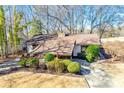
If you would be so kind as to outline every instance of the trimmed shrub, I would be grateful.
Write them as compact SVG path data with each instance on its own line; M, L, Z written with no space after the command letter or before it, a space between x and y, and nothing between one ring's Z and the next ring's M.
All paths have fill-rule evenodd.
M63 62L66 68L71 62L72 64L72 61L70 60L63 60Z
M63 62L59 59L55 59L55 60L48 62L47 63L47 67L48 71L53 72L62 73L64 71L65 67Z
M26 67L26 64L27 60L26 59L22 59L17 63L22 67Z
M55 66L55 71L58 73L62 73L64 71L65 67L64 63L63 63L59 61L56 61L54 62Z
M89 45L86 49L86 57L87 61L92 62L94 61L94 59L99 57L99 53L100 49L99 45Z
M38 67L39 65L39 59L37 58L29 58L27 61L27 65L28 63L30 67Z
M47 62L47 65L46 63L48 71L50 72L54 72L55 70L55 66L53 65L55 65L54 61L49 61L51 62Z
M67 68L67 70L71 73L76 73L80 72L81 68L81 67L80 63L74 62L73 62L69 64Z
M45 61L47 61L48 62L54 60L55 56L53 54L49 53L47 53L47 55L46 53L44 57Z
M92 54L88 54L87 53L86 58L88 62L93 62L94 60L94 56Z

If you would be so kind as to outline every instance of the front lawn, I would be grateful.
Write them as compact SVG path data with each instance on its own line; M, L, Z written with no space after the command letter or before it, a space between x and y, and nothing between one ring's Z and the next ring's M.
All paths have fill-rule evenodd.
M79 88L83 87L81 88L86 87L84 88L88 87L86 82L84 78L85 77L80 76L76 77L78 76L69 76L69 74L65 75L56 75L41 73L36 73L24 71L20 71L6 75L1 76L0 79L0 87L3 88L12 88L10 87L17 88L58 88L56 87L61 88Z

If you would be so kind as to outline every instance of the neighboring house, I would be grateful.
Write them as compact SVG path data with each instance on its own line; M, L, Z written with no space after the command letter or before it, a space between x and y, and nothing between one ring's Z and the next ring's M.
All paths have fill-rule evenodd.
M67 57L78 56L76 55L84 49L83 47L90 44L99 44L99 36L98 38L97 34L78 34L70 35L66 35L62 33L57 34L59 35L38 35L27 41L28 46L30 46L31 47L32 45L32 50L29 51L29 53L33 53L35 54L40 53L44 54L45 53L50 52L56 55L63 56L69 56Z

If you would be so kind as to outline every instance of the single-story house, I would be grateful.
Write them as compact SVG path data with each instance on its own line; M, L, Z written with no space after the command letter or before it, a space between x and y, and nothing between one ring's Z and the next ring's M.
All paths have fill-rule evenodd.
M77 56L78 53L82 51L83 51L84 47L90 44L100 44L99 42L99 38L97 34L79 34L69 35L65 35L64 33L60 33L56 35L39 35L35 36L31 39L27 41L29 53L37 54L40 53L44 54L48 52L50 52L56 55L63 56L67 56L71 57L73 56Z

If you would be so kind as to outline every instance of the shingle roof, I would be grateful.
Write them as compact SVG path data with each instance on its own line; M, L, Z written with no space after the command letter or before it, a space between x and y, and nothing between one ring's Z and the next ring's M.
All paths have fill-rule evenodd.
M51 52L55 54L64 55L71 55L72 53L75 41L76 41L76 44L86 45L87 44L99 44L99 39L97 35L95 34L75 34L77 35L72 35L59 38L59 37L55 39L56 38L50 39L52 40L47 40L44 45L43 45L39 48L35 51L35 53L42 52L42 53Z

